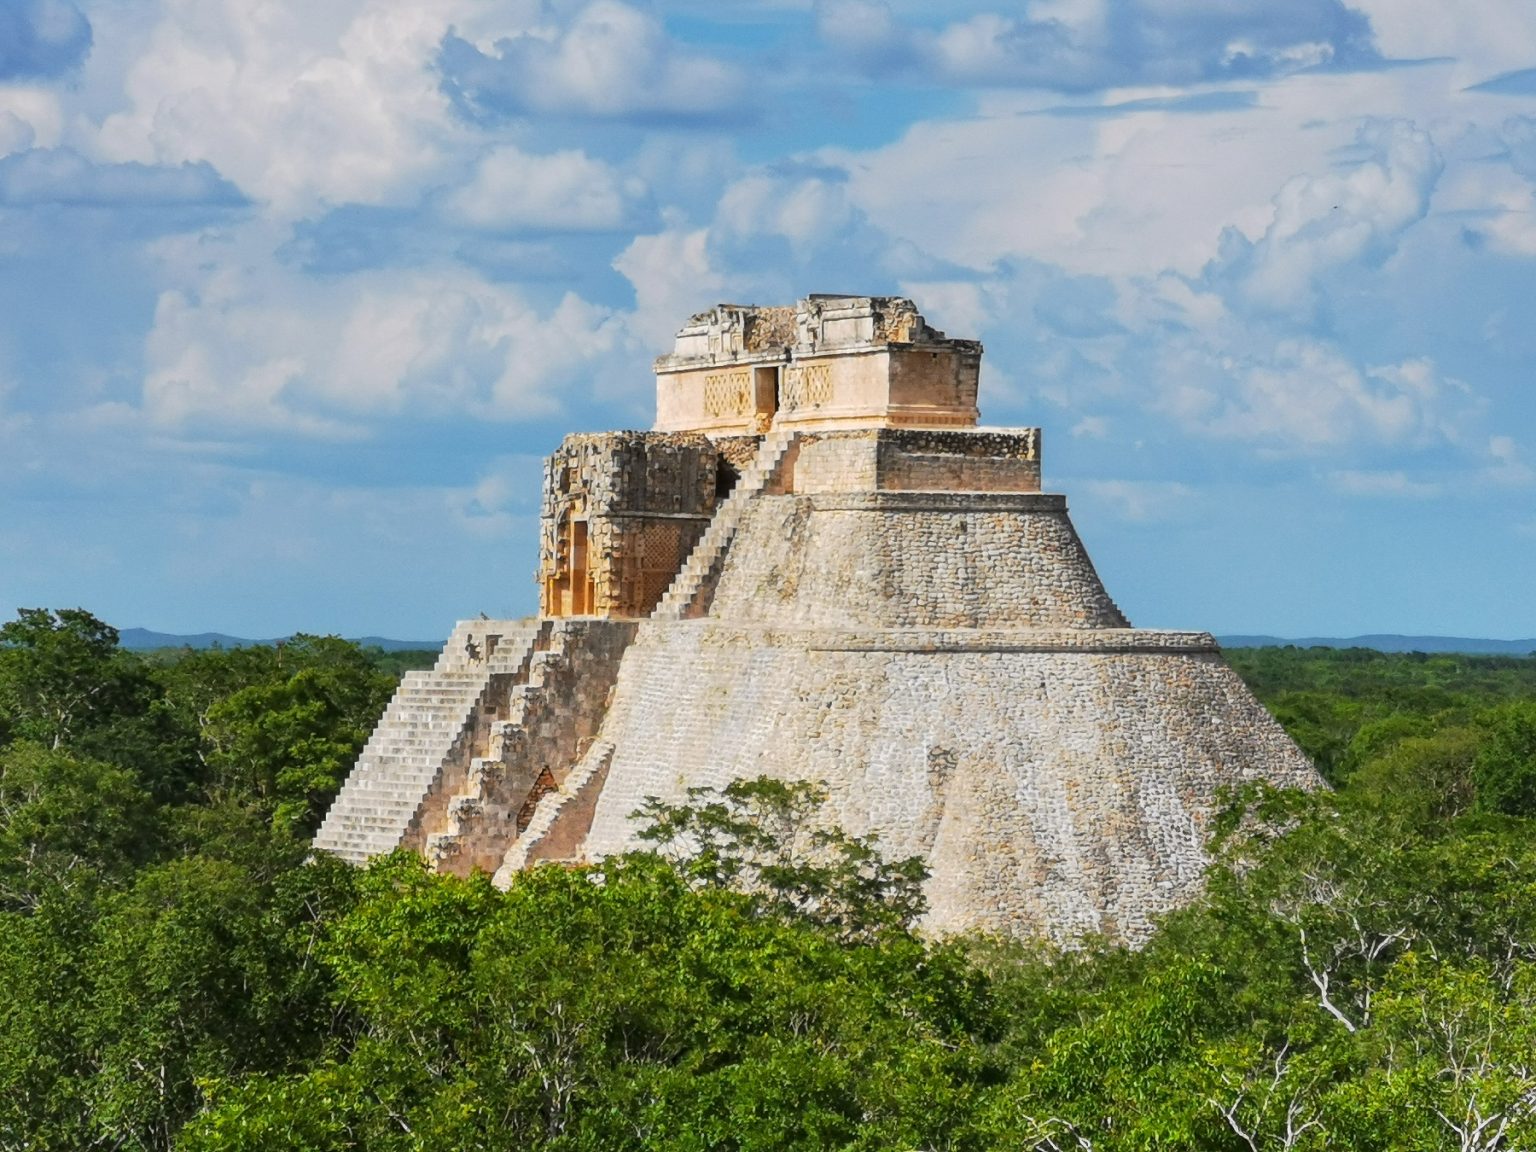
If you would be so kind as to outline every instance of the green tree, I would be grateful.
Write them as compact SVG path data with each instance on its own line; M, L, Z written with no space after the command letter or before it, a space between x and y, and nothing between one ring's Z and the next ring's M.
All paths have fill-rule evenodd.
M254 1133L273 1148L549 1148L554 1149L983 1147L971 1118L979 1087L993 1076L984 1040L999 1033L982 976L956 945L930 945L893 925L848 936L842 918L825 919L756 894L701 881L654 854L634 854L587 869L542 868L517 876L503 895L484 880L432 876L412 855L400 854L367 870L362 903L331 932L322 953L336 977L339 1001L359 1025L347 1047L307 1073L212 1084L213 1105L186 1130L183 1146L204 1150L245 1147Z
M65 752L20 743L0 751L0 908L30 909L56 889L127 878L133 868L155 854L158 825L153 803L131 772L107 763L78 759Z
M646 822L639 839L652 843L695 884L747 892L771 908L828 925L851 937L890 927L911 928L927 908L922 886L929 875L920 856L889 862L880 855L876 836L854 837L822 818L826 785L800 781L787 782L765 777L730 782L722 791L700 786L688 789L686 803L670 805L650 796L634 816Z
M16 619L0 626L0 737L31 742L53 749L68 748L82 757L109 761L132 770L159 799L168 800L184 794L193 770L193 733L178 728L146 666L132 654L118 649L118 632L83 609L21 609Z
M283 1072L317 1056L334 1023L329 974L316 956L323 924L348 910L356 874L333 860L293 869L266 883L231 862L192 856L142 870L133 885L107 902L88 963L90 993L79 1028L98 1063L85 1090L97 1133L114 1148L167 1149L202 1101L201 1081L256 1072Z
M84 969L95 940L96 894L79 885L56 888L24 911L0 911L0 1149L66 1152L97 1146L86 1089L93 1071L89 1050L80 1037L80 1019L90 993Z
M17 619L0 625L0 707L14 736L55 749L69 742L81 729L122 707L126 702L124 667L119 659L117 631L82 609L21 609Z
M1517 816L1536 816L1536 700L1511 702L1495 711L1487 723L1487 735L1478 752L1473 773L1479 806L1488 811Z
M274 823L303 836L313 832L352 766L396 685L393 677L379 671L354 644L331 637L298 636L274 649L267 675L210 702L201 716L210 778L208 788L211 798L250 800L271 813Z

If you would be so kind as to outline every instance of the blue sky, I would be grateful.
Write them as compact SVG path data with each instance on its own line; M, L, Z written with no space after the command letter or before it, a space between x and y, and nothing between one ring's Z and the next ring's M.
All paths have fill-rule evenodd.
M983 421L1043 426L1047 486L1062 491L1112 593L1138 625L1302 635L1389 632L1536 637L1536 26L1526 0L1053 0L933 4L899 0L261 0L0 0L0 608L83 605L119 626L271 636L298 630L433 638L464 616L531 612L540 461L567 431L649 426L653 397L649 364L687 315L719 300L787 302L812 290L908 294L940 328L984 340Z

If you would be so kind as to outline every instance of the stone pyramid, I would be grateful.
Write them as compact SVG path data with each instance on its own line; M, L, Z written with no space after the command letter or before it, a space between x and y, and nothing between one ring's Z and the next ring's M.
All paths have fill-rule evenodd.
M978 427L979 343L944 338L903 298L812 296L790 308L723 305L692 319L657 366L656 430L569 437L546 465L537 619L461 623L434 671L405 681L314 843L358 862L405 843L446 871L510 873L543 861L586 862L636 845L633 813L648 796L680 800L687 788L764 775L826 782L832 818L853 834L876 832L888 856L922 855L930 866L928 929L1145 939L1157 914L1191 900L1201 886L1206 833L1222 787L1260 779L1285 788L1322 786L1312 766L1224 662L1210 634L1134 629L1105 590L1069 518L1065 497L1040 491L1040 430Z

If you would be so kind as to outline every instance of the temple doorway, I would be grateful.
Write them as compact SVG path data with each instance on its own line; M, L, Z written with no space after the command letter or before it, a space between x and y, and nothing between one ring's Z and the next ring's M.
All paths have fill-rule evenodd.
M754 367L753 374L754 411L760 422L766 421L771 422L778 410L780 402L780 391L781 365Z

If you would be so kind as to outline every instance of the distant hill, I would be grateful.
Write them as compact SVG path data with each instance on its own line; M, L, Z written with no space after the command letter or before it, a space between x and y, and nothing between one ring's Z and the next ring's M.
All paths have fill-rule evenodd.
M231 648L270 645L280 642L274 639L261 640L237 637L213 632L186 635L166 634L139 628L128 628L120 631L119 640L121 648L133 650L145 650L167 648L180 648L205 649L215 647ZM442 648L444 640L414 641L368 636L353 639L363 647L376 647L386 651L415 650L434 650Z
M1358 647L1396 653L1409 652L1524 656L1536 653L1536 638L1507 640L1436 636L1413 636L1389 634L1376 634L1342 638L1312 637L1289 639L1265 635L1227 635L1216 637L1223 647L1275 647L1280 646L1344 648Z

